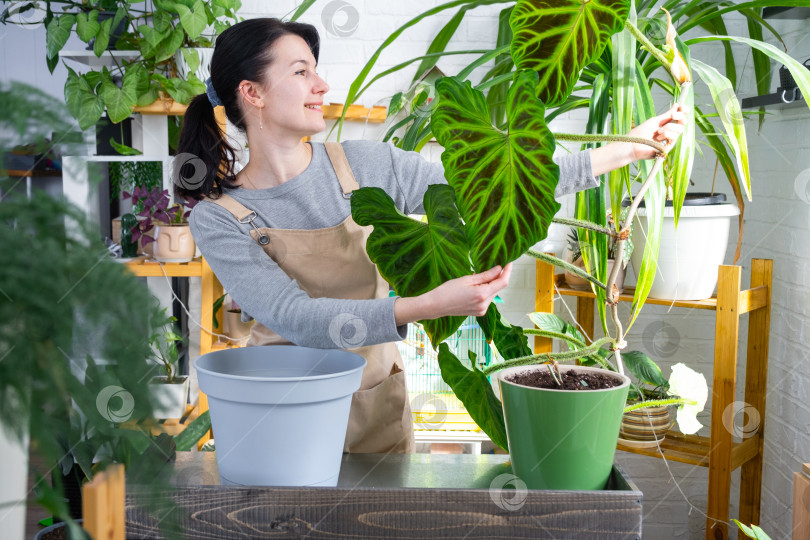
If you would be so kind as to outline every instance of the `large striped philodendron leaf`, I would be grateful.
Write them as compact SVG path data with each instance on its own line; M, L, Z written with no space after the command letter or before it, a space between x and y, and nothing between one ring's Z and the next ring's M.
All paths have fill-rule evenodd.
M475 269L483 272L497 265L504 265L518 258L530 247L546 237L551 220L561 206L553 199L560 171L552 160L555 144L554 137L545 125L545 106L533 95L538 76L534 71L524 70L517 73L508 93L507 106L507 130L502 131L493 126L485 97L469 83L446 77L439 80L436 85L439 101L431 116L433 131L438 141L445 149L442 155L446 178L455 191L458 208L465 223Z
M510 19L513 35L511 53L517 69L532 69L540 74L536 95L549 107L560 105L570 94L583 68L599 56L613 34L622 30L629 12L630 0L518 0Z
M415 296L428 292L446 281L472 273L469 257L469 248L462 223L455 205L453 189L446 185L430 185L424 197L424 206L429 223L414 220L398 210L393 201L382 189L373 187L360 188L352 193L351 204L353 219L361 226L373 225L374 229L367 241L366 248L370 258L376 264L381 275L393 286L396 293L401 296ZM466 318L461 315L421 321L434 347L454 333Z

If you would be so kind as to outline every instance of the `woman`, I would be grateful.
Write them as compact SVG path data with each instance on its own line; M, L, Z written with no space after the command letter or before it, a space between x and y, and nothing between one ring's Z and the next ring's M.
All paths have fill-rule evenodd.
M422 198L429 184L444 183L441 165L428 163L419 155L380 142L306 143L301 139L326 129L320 107L329 86L316 72L320 40L314 26L266 18L246 20L224 31L217 39L207 94L194 97L186 112L178 152L194 155L197 167L181 163L177 176L177 195L200 200L189 217L193 236L217 277L242 308L256 319L248 345L291 344L310 347L351 349L368 359L360 390L353 397L344 450L352 452L413 452L413 436L402 363L394 341L404 339L407 323L450 315L482 315L492 300L509 282L511 264L450 281L416 298L389 297L389 288L364 250L369 230L360 227L351 219L350 193L359 186L383 187L404 213L423 213ZM598 185L595 176L655 153L645 145L615 144L562 159L558 196ZM247 134L251 161L235 174L233 149L219 133L212 106L223 104L229 121ZM673 140L682 129L683 113L674 109L632 130L634 135ZM191 174L185 168L200 170L200 160L207 175Z

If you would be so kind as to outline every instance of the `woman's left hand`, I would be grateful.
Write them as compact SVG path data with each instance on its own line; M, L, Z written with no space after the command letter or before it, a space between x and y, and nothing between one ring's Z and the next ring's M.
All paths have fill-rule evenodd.
M631 130L627 135L648 139L660 142L669 147L673 146L684 130L687 118L687 110L683 105L677 104L666 112L658 116L653 117ZM632 152L634 161L653 158L658 153L656 149L644 144L634 143Z

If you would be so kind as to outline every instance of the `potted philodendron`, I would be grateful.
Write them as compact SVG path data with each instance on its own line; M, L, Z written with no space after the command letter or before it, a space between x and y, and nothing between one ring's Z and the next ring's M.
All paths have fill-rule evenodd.
M776 60L791 73L806 100L810 104L810 78L805 67L778 48L762 41L766 32L781 40L779 33L761 17L761 9L769 4L764 0L718 6L710 0L697 0L662 16L658 0L637 0L627 16L632 27L614 36L608 46L595 55L558 47L559 40L550 40L551 46L540 45L539 40L528 42L528 48L550 52L548 59L537 59L536 66L541 69L550 64L572 66L566 54L578 56L576 69L559 77L567 84L575 82L578 92L557 103L544 99L546 122L577 108L589 109L585 132L597 137L557 135L557 140L578 140L593 148L604 140L604 134L625 134L639 121L650 116L651 88L658 87L691 108L690 122L684 135L664 160L665 177L656 181L645 197L648 208L638 211L635 235L649 241L649 248L638 242L634 264L639 284L634 305L641 307L648 295L667 294L649 290L655 276L666 270L655 265L661 252L663 267L672 250L659 249L663 230L678 227L682 215L701 214L698 230L703 231L705 209L684 208L697 142L703 142L727 179L738 208L739 237L734 262L739 258L742 235L744 202L751 199L748 153L742 112L733 90L742 76L751 74L759 94L767 94L772 79L770 60ZM412 84L445 55L474 54L474 60L456 75L463 81L476 69L494 61L494 66L476 81L494 128L508 130L510 122L508 92L513 83L514 72L525 68L523 61L514 57L515 27L509 20L537 2L521 2L505 7L493 21L498 31L495 47L488 50L445 50L465 18L482 5L475 0L461 0L440 5L417 15L394 31L375 52L350 86L346 102L355 102L376 80L418 63ZM624 186L635 185L648 176L644 170L634 177L626 167L611 173L599 187L577 194L575 217L607 227L607 215L617 215L628 193ZM370 74L384 49L395 43L408 27L452 9L459 11L441 29L425 53L370 78ZM439 101L435 99L428 108L415 103L409 115L393 124L385 134L385 140L398 140L397 145L409 150L420 148L436 134L430 113ZM674 58L676 49L686 65L706 83L713 106L695 106L693 89L672 83L659 68ZM589 40L596 31L587 28L583 18L578 29L570 26L568 16L580 13L581 2L561 2L557 7L565 15L557 21L538 19L537 24L557 36L560 29L577 32L576 37ZM603 257L610 240L601 233L583 229L579 240L599 253L594 266L585 255L586 270L604 283L608 275ZM708 246L697 258L712 281L717 277L716 261L722 261L721 229L710 244L681 239L678 246ZM723 46L725 54L724 68L717 69L690 57L689 46L713 42ZM752 69L738 74L737 67L743 63L732 43L751 46ZM746 37L725 35L731 18L746 19L748 33ZM606 13L628 8L628 2L601 1L589 6L605 6ZM694 270L692 254L679 256L681 272ZM699 26L706 34L683 41L678 35ZM736 209L728 204L715 221L727 222ZM393 111L402 101L402 93L395 94L391 101ZM540 74L542 79L559 75L559 69ZM595 29L609 16L592 18ZM663 46L664 55L652 53L653 47ZM597 289L601 309L605 295ZM340 136L343 118L335 126Z
M659 366L647 355L640 351L623 351L622 358L625 369L631 377L620 430L621 443L631 446L654 446L661 441L677 419L679 430L685 434L695 434L702 426L696 419L697 414L702 411L708 398L708 389L705 377L681 363L673 366L670 380L665 378ZM572 352L586 347L586 339L576 327L551 313L532 313L529 318L544 335L553 335L564 341ZM580 365L589 366L610 365L614 360L614 353L608 349L600 348L593 355L580 358ZM672 411L677 407L677 415Z
M188 202L189 209L178 203L171 205L168 190L164 190L159 186L154 187L150 190L139 186L134 189L132 193L123 192L123 198L132 200L133 206L143 208L136 215L141 218L131 230L133 243L139 241L145 247L154 241L152 257L161 262L189 262L194 258L196 251L196 245L191 234L187 219L192 207L197 202Z
M666 159L674 162L674 206L679 213L688 176L682 170L692 161L695 113L688 47L680 40L673 26L663 22L663 48L656 46L638 27L649 28L653 19L640 22L630 1L547 3L519 0L508 13L508 39L497 49L480 57L476 66L494 57L511 67L498 82L509 85L496 105L464 78L475 66L471 65L461 76L438 79L429 129L443 147L442 160L448 185L430 185L423 200L428 222L417 222L400 213L391 198L377 188L361 188L352 195L352 213L357 224L374 227L366 251L399 296L417 296L447 280L501 266L526 254L564 268L588 280L594 288L605 337L588 344L573 345L568 336L542 330L523 330L504 322L494 305L477 320L505 361L480 371L474 358L458 360L443 342L464 320L464 316L421 321L433 344L438 344L441 374L476 422L496 444L511 451L513 468L530 488L601 489L609 476L630 383L622 356L628 331L646 300L655 270L667 187L661 170ZM567 111L580 101L570 95L581 76L592 76L595 87L613 86L612 93L599 90L588 103L593 114L603 110L606 119L612 98L615 133L625 133L656 114L646 75L661 67L669 80L659 79L687 109L686 141L670 141L666 144L614 134L552 134L546 125L546 108ZM558 139L591 143L622 141L649 145L658 151L655 159L638 163L638 188L631 194L629 168L579 198L576 219L554 217L561 206L553 199L560 171L551 159ZM613 240L616 253L624 253L640 202L645 200L650 224L629 322L619 318L616 281L620 264L606 272L608 244ZM586 272L566 262L529 249L544 238L552 221L578 228L594 255L585 257ZM731 83L707 65L700 70L717 107L734 115L734 93L720 95ZM564 465L544 453L547 447L566 454L597 445L602 444L598 466L582 467L582 462ZM573 351L535 355L528 346L527 333L565 340ZM810 77L799 64L771 46L753 39L718 37L741 40L789 65L809 90ZM555 394L571 394L553 401L520 374L532 371L530 378L547 380ZM599 424L580 433L583 423L600 414L609 402L611 410ZM553 368L554 363L589 360L600 367ZM497 373L503 403L494 393L486 376ZM356 99L366 71L352 85L348 102ZM592 121L587 131L603 131L609 122ZM559 390L572 370L574 391ZM629 195L632 201L623 215L620 202ZM529 421L518 418L527 407L533 407ZM608 227L607 213L622 217ZM642 48L646 69L635 60ZM589 469L594 475L584 479L579 469ZM495 106L503 106L501 120L495 112ZM731 133L739 149L740 135ZM682 397L681 406L695 402Z
M153 351L153 358L157 361L160 374L152 377L149 381L150 388L155 401L154 417L159 419L176 418L181 418L185 411L189 385L188 376L178 375L178 343L183 343L183 338L174 331L174 323L178 320L172 316L166 317L164 308L162 328L150 336L149 342Z

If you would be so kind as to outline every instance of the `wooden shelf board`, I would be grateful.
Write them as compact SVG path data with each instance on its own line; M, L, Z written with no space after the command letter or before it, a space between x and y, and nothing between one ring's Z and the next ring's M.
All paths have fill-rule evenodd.
M374 106L370 108L358 104L354 104L349 107L344 120L351 121L359 121L373 123L385 123L387 116L387 108L383 106ZM171 99L159 99L149 105L133 108L133 112L142 114L153 115L169 115L180 116L184 115L187 109L187 105L181 104ZM344 105L340 103L331 103L322 107L323 117L330 120L339 119L343 111Z
M59 170L54 169L50 170L37 169L29 170L0 169L0 176L17 177L61 177L63 173Z
M201 276L202 272L202 265L200 257L188 263L162 263L162 268L160 263L156 260L145 257L138 257L129 262L123 263L136 275L140 277L186 277Z
M179 103L171 99L159 99L148 105L133 108L133 112L148 115L162 115L181 116L185 114L188 106Z
M676 431L669 431L664 440L660 443L661 449L667 459L684 463L706 467L709 467L710 438L693 435L684 435ZM756 456L758 451L758 435L739 442L732 443L732 470L737 468ZM657 447L640 448L630 447L619 443L616 448L622 451L660 458L660 454Z
M768 286L760 286L740 292L740 313L746 313L765 307L767 304Z
M756 434L756 435L748 438L739 443L733 443L733 446L731 454L731 465L732 469L736 469L757 456L759 451L759 440L762 434Z
M716 297L700 300L689 301L683 300L655 299L657 298L647 298L646 303L651 304L699 309L716 310L717 302ZM564 278L564 274L557 274L554 278L560 293L569 296L595 298L595 294L589 290L572 289L565 284ZM636 288L625 286L622 293L619 298L620 301L631 302Z

